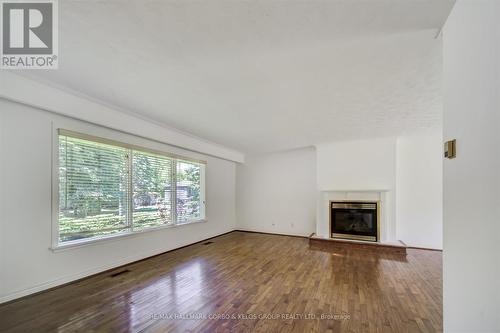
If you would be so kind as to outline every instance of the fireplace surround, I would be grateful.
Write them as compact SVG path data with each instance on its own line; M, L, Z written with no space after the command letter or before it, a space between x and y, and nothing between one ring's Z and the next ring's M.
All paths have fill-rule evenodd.
M330 215L330 237L337 238L360 240L376 242L380 240L380 228L379 224L380 218L380 201L330 201L329 207Z

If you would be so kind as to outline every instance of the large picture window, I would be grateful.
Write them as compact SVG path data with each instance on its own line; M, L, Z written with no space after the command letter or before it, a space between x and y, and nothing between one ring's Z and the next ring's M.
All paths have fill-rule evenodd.
M58 176L59 183L58 200L59 204L58 219L58 243L77 242L142 231L153 228L199 221L204 219L204 163L119 143L67 131L59 130L58 139Z

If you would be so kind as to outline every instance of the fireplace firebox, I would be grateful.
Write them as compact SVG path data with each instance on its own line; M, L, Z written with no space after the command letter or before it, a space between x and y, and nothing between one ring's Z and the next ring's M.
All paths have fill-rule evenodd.
M330 214L331 238L339 238L359 240L372 241L377 242L379 239L379 202L344 201L330 201Z

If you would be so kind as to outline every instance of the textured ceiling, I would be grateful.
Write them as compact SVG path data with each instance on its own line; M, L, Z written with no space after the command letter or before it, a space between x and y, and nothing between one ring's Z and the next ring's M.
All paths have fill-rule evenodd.
M397 135L408 132L441 126L441 40L435 38L453 5L453 1L429 0L267 1L70 1L59 1L60 21L60 65L57 71L32 71L22 73L33 78L68 88L141 116L245 152L259 152L291 149L329 141Z

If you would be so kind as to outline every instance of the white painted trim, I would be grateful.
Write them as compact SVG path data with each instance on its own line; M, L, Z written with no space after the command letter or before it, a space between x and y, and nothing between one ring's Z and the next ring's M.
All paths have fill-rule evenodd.
M308 238L310 236L308 235L301 234L295 233L284 233L278 232L271 230L261 230L250 228L244 228L236 227L235 231L250 232L258 233L271 234L285 236L295 236Z
M362 193L369 192L389 192L393 190L389 189L329 189L331 190L325 189L321 189L320 192L344 192L353 193L358 192Z
M318 237L329 238L329 232L330 224L328 212L330 200L350 200L354 201L359 200L372 200L380 202L380 219L379 223L380 231L380 241L384 242L397 240L396 234L395 217L393 212L395 203L395 190L382 189L380 190L365 190L343 191L336 190L332 191L326 191L320 190L317 195L316 218L316 234Z
M131 231L115 234L101 236L85 239L74 241L70 241L55 245L50 248L53 252L60 252L66 250L84 247L98 243L114 241L127 237L143 234L149 232L172 228L174 228L197 223L204 223L209 221L205 219L201 219L175 224L170 224L141 230Z
M205 219L209 219L208 218L206 214L206 189L207 185L206 176L206 169L208 162L200 165L200 179L202 180L200 186L200 214L201 218ZM177 193L177 191L175 191L175 196Z
M427 247L407 245L407 249L421 250L430 251L441 251L442 253L443 249L441 248Z
M53 121L51 123L52 136L51 149L52 153L51 160L51 216L51 248L57 247L59 242L59 143L58 132Z
M70 275L38 285L34 287L14 292L0 298L0 304L35 293L61 285L111 269L140 260L156 255L186 246L191 245L209 238L217 237L235 230L236 229L227 229L229 230L207 236L201 237L196 241L192 242L186 242L173 248L162 248L132 256L95 268L78 273Z
M144 119L126 110L119 109L94 100L84 95L59 87L38 82L7 71L2 71L0 78L0 98L31 106L43 110L67 116L123 132L204 154L240 163L244 163L244 154L235 150L222 146L152 121Z

